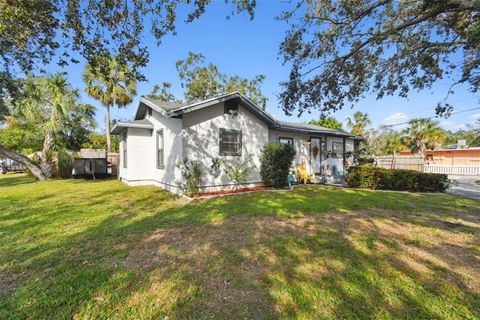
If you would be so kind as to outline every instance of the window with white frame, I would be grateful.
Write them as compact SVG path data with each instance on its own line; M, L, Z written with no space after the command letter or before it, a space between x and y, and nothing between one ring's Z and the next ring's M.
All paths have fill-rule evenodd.
M220 156L226 156L230 155L233 156L241 156L242 150L242 131L238 130L224 129L220 129L219 143L220 149Z
M156 158L157 168L162 169L164 168L164 136L163 129L156 131Z

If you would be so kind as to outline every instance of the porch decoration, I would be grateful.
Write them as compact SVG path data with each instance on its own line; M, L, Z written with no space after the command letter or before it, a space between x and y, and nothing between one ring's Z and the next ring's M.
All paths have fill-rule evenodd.
M291 189L295 181L295 176L292 171L290 171L288 176L287 179L288 185Z
M297 171L298 181L301 182L303 181L304 184L307 184L308 181L313 182L315 181L315 175L308 176L307 169L305 165L301 165L297 167Z

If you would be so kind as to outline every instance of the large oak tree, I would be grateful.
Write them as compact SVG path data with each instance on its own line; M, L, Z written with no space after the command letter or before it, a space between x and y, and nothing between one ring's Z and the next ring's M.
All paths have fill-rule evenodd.
M290 28L280 47L280 52L291 69L289 79L282 84L284 89L280 96L283 109L287 114L308 112L315 108L324 111L335 111L347 104L353 104L367 94L374 93L379 99L386 95L407 96L411 90L421 90L431 87L437 80L447 78L453 86L445 94L450 94L456 84L468 85L472 92L477 92L480 86L480 0L420 0L416 1L376 0L365 1L353 0L323 0L307 1L299 0L291 11L286 12L280 17L290 23ZM447 111L450 107L444 103L436 107L439 113Z

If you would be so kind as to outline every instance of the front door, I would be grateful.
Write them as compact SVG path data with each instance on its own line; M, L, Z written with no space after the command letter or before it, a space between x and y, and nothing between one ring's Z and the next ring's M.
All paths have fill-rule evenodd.
M322 155L321 144L321 138L316 137L312 137L310 146L311 146L310 154L311 156L311 164L312 172L317 175L321 175L321 159Z

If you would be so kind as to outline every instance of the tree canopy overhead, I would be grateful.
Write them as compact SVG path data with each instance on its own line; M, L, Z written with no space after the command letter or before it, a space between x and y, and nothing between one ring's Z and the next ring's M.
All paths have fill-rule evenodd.
M354 0L335 1L331 0L304 1L300 0L293 9L279 17L290 24L290 29L280 47L280 53L291 67L289 79L281 84L284 89L280 96L283 110L288 114L307 112L313 108L325 111L335 111L347 104L353 104L368 93L375 93L377 98L397 94L405 98L411 90L420 90L431 87L437 79L448 78L452 85L447 95L455 84L469 84L471 92L477 92L480 86L480 1L444 0L405 1L383 0L358 1ZM448 112L449 105L438 105L437 112Z
M79 0L66 0L20 1L0 0L0 61L5 72L14 65L27 72L37 65L45 65L54 58L59 65L77 62L71 52L77 52L90 63L97 57L107 54L117 56L121 59L132 64L134 68L145 66L149 57L147 46L143 41L146 24L159 44L164 35L176 32L176 22L180 18L189 23L200 17L212 0L186 0L111 1ZM233 5L233 12L247 12L253 19L256 0L225 0ZM186 9L186 15L179 17L179 8Z
M335 130L342 130L342 123L338 121L335 117L331 116L327 117L322 117L318 120L312 120L307 123L323 127L328 128Z
M219 71L217 66L212 63L206 63L204 55L190 52L187 58L176 62L176 68L181 82L182 88L186 89L184 96L186 101L189 102L208 99L214 96L237 91L243 94L265 110L267 99L262 93L260 87L265 79L264 75L260 74L251 79L244 78L238 75L228 75Z
M149 60L148 47L144 40L146 34L150 32L159 44L164 36L169 33L175 34L178 19L188 23L192 22L201 16L213 0L163 0L129 1L61 0L42 0L22 1L0 0L0 118L6 115L5 98L18 95L16 80L29 72L43 71L44 67L50 63L55 63L61 66L79 62L80 57L84 58L88 64L98 68L103 68L101 60L115 55L121 63L130 65L137 80L146 80L139 69L146 66ZM254 16L255 0L224 0L232 6L232 14L246 11L252 20Z

